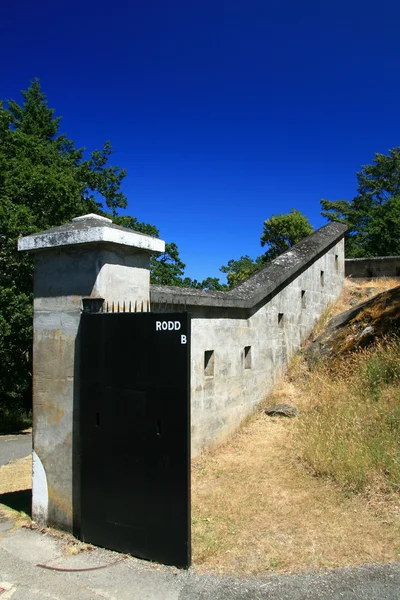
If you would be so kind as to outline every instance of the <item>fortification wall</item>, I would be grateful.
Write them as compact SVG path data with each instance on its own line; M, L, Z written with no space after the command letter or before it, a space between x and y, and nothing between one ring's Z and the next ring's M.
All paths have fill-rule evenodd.
M289 359L308 335L328 304L338 298L344 282L344 228L330 225L316 232L232 291L223 293L183 290L151 285L151 301L158 302L185 303L192 315L191 357L191 388L192 456L198 455L202 450L226 439L270 392L276 379L286 366Z
M344 281L344 254L343 239L346 229L342 224L332 223L318 230L232 290L223 293L149 285L149 260L151 252L164 252L164 242L115 225L109 219L95 215L84 215L65 225L19 239L19 249L35 253L34 328L34 411L33 434L34 451L33 492L33 516L37 522L80 532L81 512L81 441L82 431L80 415L81 363L80 316L85 306L93 304L100 309L104 302L117 301L117 307L142 305L142 309L156 310L160 302L167 314L173 306L185 307L192 315L191 353L191 392L192 456L198 455L203 448L224 440L271 390L275 380L328 304L339 295Z
M359 278L365 279L369 278L394 277L400 277L400 256L392 256L388 257L375 257L351 259L345 259L345 271L346 277Z

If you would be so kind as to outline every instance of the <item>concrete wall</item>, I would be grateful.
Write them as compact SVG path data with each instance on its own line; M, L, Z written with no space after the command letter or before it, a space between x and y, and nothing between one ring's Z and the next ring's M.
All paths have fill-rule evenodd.
M276 378L327 305L339 295L344 279L343 237L346 229L343 225L332 223L320 229L234 289L227 292L213 292L149 285L149 254L164 251L164 242L114 225L109 219L86 214L69 224L19 239L19 250L35 252L33 379L33 442L33 518L38 522L68 530L79 528L80 514L79 366L80 362L79 324L85 298L100 298L108 302L147 304L150 296L153 310L157 310L157 304L186 306L192 314L191 364L192 438L193 457L203 448L222 440L238 426L271 389ZM205 352L214 353L205 370Z
M343 259L343 242L340 242L270 300L263 305L249 318L231 317L219 311L208 319L204 309L192 310L192 392L191 396L192 412L192 455L197 456L203 448L224 440L240 423L270 392L277 377L285 367L288 360L310 332L326 306L336 299L342 287L344 278ZM205 351L214 351L214 375L207 375L204 367ZM323 271L324 285L321 284L321 271Z
M359 278L363 278L400 277L400 256L396 256L392 257L376 257L352 259L345 259L345 269L346 277Z
M239 426L242 420L253 411L272 389L276 379L286 366L289 359L308 335L326 307L338 297L344 284L344 227L332 224L321 229L244 282L229 292L200 292L196 290L183 290L151 285L151 302L185 303L192 316L191 357L192 456L198 455L203 448L222 441Z
M117 298L121 300L133 298L147 303L149 298L149 255L135 250L101 244L81 245L57 249L36 251L35 258L34 304L33 385L33 517L36 521L68 530L72 529L74 518L73 511L79 509L79 440L77 436L79 419L79 345L77 341L83 298L103 298L110 302ZM78 500L73 501L74 494Z
M74 218L70 223L18 239L18 250L31 252L35 254L33 368L33 481L32 508L33 518L39 523L69 530L80 527L80 506L79 369L80 362L79 323L85 300L103 299L110 304L132 302L147 308L149 301L149 262L151 253L165 251L164 241L113 224L110 219L94 214L89 214Z

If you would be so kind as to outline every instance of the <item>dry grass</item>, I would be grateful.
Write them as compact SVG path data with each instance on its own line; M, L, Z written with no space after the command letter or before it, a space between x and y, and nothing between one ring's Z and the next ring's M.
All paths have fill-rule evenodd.
M30 489L32 484L32 460L31 455L22 459L14 461L4 466L0 467L0 494L18 491L28 489Z
M396 339L383 338L375 346L330 364L322 363L316 366L307 379L301 382L303 396L307 399L303 404L303 413L299 425L299 452L315 474L333 478L344 488L354 492L366 493L368 489L380 494L395 494L399 503L400 479L400 342Z
M391 278L373 279L360 282L347 278L342 292L338 300L330 305L324 312L314 328L310 339L314 340L323 332L328 322L337 315L347 310L354 305L365 301L372 297L385 291L399 286L400 282L399 278Z
M386 562L400 559L400 501L389 503L387 493L372 494L370 485L365 496L345 494L340 486L331 480L313 477L299 458L299 426L317 403L316 390L330 387L331 380L314 381L314 389L307 367L298 355L292 361L287 378L278 385L269 400L270 404L284 401L296 404L302 411L300 418L292 420L266 417L261 411L254 417L226 444L212 450L193 463L192 500L193 520L192 529L194 566L198 569L226 573L258 574L270 571L284 572L361 564L367 562ZM371 296L367 290L372 287L377 294L398 284L398 280L379 280L357 284L348 279L343 296L325 313L325 324L332 317L348 308L355 299L361 302ZM0 493L30 488L31 467L30 457L0 468ZM71 542L65 551L72 554L82 551L80 547ZM324 326L323 322L319 326L321 332Z
M193 557L195 566L201 570L254 574L269 571L294 571L398 560L400 555L400 498L392 486L390 494L381 472L371 469L363 458L363 445L358 447L357 453L370 476L364 480L363 495L348 492L359 488L345 485L345 480L316 468L310 458L330 463L330 448L325 438L317 449L312 440L312 428L315 423L321 424L319 406L327 403L326 394L342 399L342 406L348 406L348 399L343 388L355 363L342 373L341 383L332 381L332 372L310 374L305 362L299 354L293 359L286 377L276 388L268 403L292 402L301 409L300 417L292 420L267 417L262 411L252 419L227 443L207 453L194 463L192 480L193 538ZM358 283L348 280L340 300L329 308L313 334L316 338L332 317L375 294L399 285L399 280L381 280ZM349 423L334 420L328 436L333 443ZM381 393L387 406L392 408L398 404L398 396L387 388ZM396 480L397 455L392 454L384 463L383 471L390 467ZM383 452L382 436L377 436L373 452ZM380 371L371 366L368 376L372 385ZM338 453L337 466L346 461L345 454ZM354 430L363 431L359 421L354 419ZM305 456L304 445L310 441L309 457ZM377 430L377 423L373 418L369 420L372 430ZM336 414L332 400L330 418ZM347 460L347 470L351 470L352 460ZM313 476L322 473L331 476L323 478ZM360 443L365 445L365 438L359 436Z
M193 544L194 564L202 570L255 574L273 570L281 572L359 564L371 561L381 562L399 559L400 523L393 514L380 514L361 497L346 497L339 487L331 482L325 482L310 476L296 458L295 434L297 426L296 420L272 419L260 413L227 444L215 449L195 462L193 469L192 494L193 520ZM277 398L290 398L294 392L293 386L286 384L276 392Z
M1 495L4 494L30 489L32 484L32 461L31 456L14 461L4 466L0 467L0 516L14 521L14 526L18 527L30 524L30 519L25 512L20 512L9 507L1 503Z

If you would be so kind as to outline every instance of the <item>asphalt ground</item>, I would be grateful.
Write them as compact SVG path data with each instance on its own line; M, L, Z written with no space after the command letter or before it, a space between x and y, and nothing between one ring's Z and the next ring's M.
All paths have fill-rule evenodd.
M337 569L318 573L275 575L259 578L226 577L199 573L194 569L180 570L151 563L99 548L89 549L72 556L66 549L65 540L37 530L25 529L12 529L13 523L4 519L0 524L0 589L0 599L33 600L40 598L50 598L54 600L92 600L103 598L110 600L295 600L400 600L400 563L385 565L364 565L358 568ZM63 570L59 571L43 568L40 564ZM94 567L102 567L95 570L86 570Z
M32 433L21 433L23 434L9 435L0 435L0 466L2 466L13 460L24 458L30 454L32 450Z

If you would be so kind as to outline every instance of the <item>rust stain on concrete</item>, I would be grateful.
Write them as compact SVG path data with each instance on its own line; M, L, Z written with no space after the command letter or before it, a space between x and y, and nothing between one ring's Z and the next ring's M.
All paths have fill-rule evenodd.
M72 522L72 510L71 499L67 498L58 492L50 485L48 485L49 509L53 508L53 512L55 507L59 513L63 514L66 522ZM51 506L52 503L54 505L52 508Z
M58 406L50 405L52 404L48 404L42 407L43 412L46 416L46 420L47 424L54 425L59 425L64 417L64 409Z

